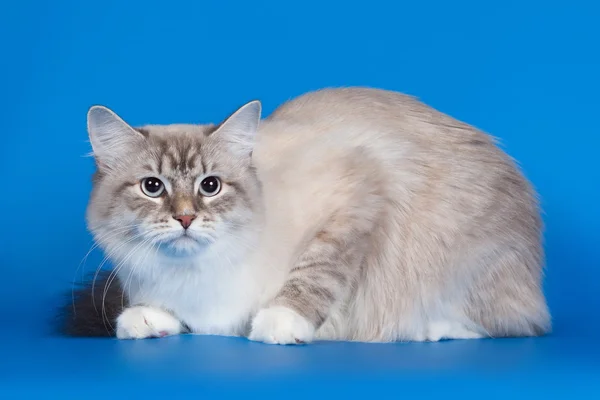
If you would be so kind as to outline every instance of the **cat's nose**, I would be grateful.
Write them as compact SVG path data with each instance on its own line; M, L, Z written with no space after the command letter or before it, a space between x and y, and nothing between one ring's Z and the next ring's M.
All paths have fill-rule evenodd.
M177 215L173 216L173 218L179 221L184 229L188 229L192 222L196 217L195 215Z

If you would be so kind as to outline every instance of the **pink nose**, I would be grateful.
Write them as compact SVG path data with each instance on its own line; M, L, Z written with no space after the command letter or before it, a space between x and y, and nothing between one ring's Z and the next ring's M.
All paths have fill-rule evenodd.
M184 229L190 228L189 227L194 219L197 217L193 215L181 215L179 216L174 216L173 218L179 221Z

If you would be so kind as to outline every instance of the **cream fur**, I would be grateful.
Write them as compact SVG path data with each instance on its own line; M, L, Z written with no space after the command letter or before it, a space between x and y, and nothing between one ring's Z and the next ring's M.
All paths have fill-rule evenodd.
M104 237L121 224L135 224L138 217L124 206L117 205L118 213L109 218L106 210L113 201L107 183L97 185L88 214L89 226L118 267L116 272L132 304L168 311L197 334L242 335L265 342L286 344L315 339L370 341L415 341L543 334L550 329L550 319L541 288L543 253L541 246L541 224L535 193L510 158L497 147L492 138L405 95L380 90L355 88L325 90L307 94L286 104L260 123L254 145L243 135L245 145L253 147L252 161L261 185L261 191L249 194L259 206L237 211L245 223L233 237L218 233L209 251L176 257L163 253L154 242L133 241L127 244L119 235ZM326 228L341 233L329 243L344 243L357 250L348 273L349 285L328 287L336 298L321 326L315 326L294 309L272 304L311 240ZM180 126L176 128L145 127L152 135L202 134L206 127ZM126 327L133 324L123 315L117 321L120 337L145 337ZM254 115L246 115L247 120L237 124L252 132ZM246 114L261 112L253 102ZM179 229L176 221L169 221L170 230ZM115 123L111 121L110 135L115 133ZM342 233L349 226L357 229Z

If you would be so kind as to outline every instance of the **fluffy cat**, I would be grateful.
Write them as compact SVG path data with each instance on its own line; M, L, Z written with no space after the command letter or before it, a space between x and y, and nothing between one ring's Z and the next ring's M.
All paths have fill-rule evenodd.
M132 128L106 107L94 106L88 113L88 128L97 168L87 218L89 229L114 266L113 273L102 273L93 284L77 290L73 310L67 310L64 329L72 335L115 335L121 339L156 337L185 333L243 336L266 343L291 344L323 340L383 342L542 335L550 330L550 317L541 288L543 267L542 226L535 192L510 158L485 134L404 95L378 89L350 88L315 91L288 102L261 122L259 101L246 104L219 125L173 125Z

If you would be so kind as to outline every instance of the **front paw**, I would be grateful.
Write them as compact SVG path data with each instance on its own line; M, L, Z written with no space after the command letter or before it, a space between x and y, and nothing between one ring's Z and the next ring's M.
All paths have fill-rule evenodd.
M118 339L140 339L154 337L162 337L181 333L182 329L181 323L174 317L170 314L157 308L142 306L135 306L124 310L122 314L117 319L117 325L116 334Z
M255 341L259 341L271 344L292 344L307 343L313 340L315 329L312 323L290 308L282 306L273 306L259 311L252 323L252 329L248 339Z

